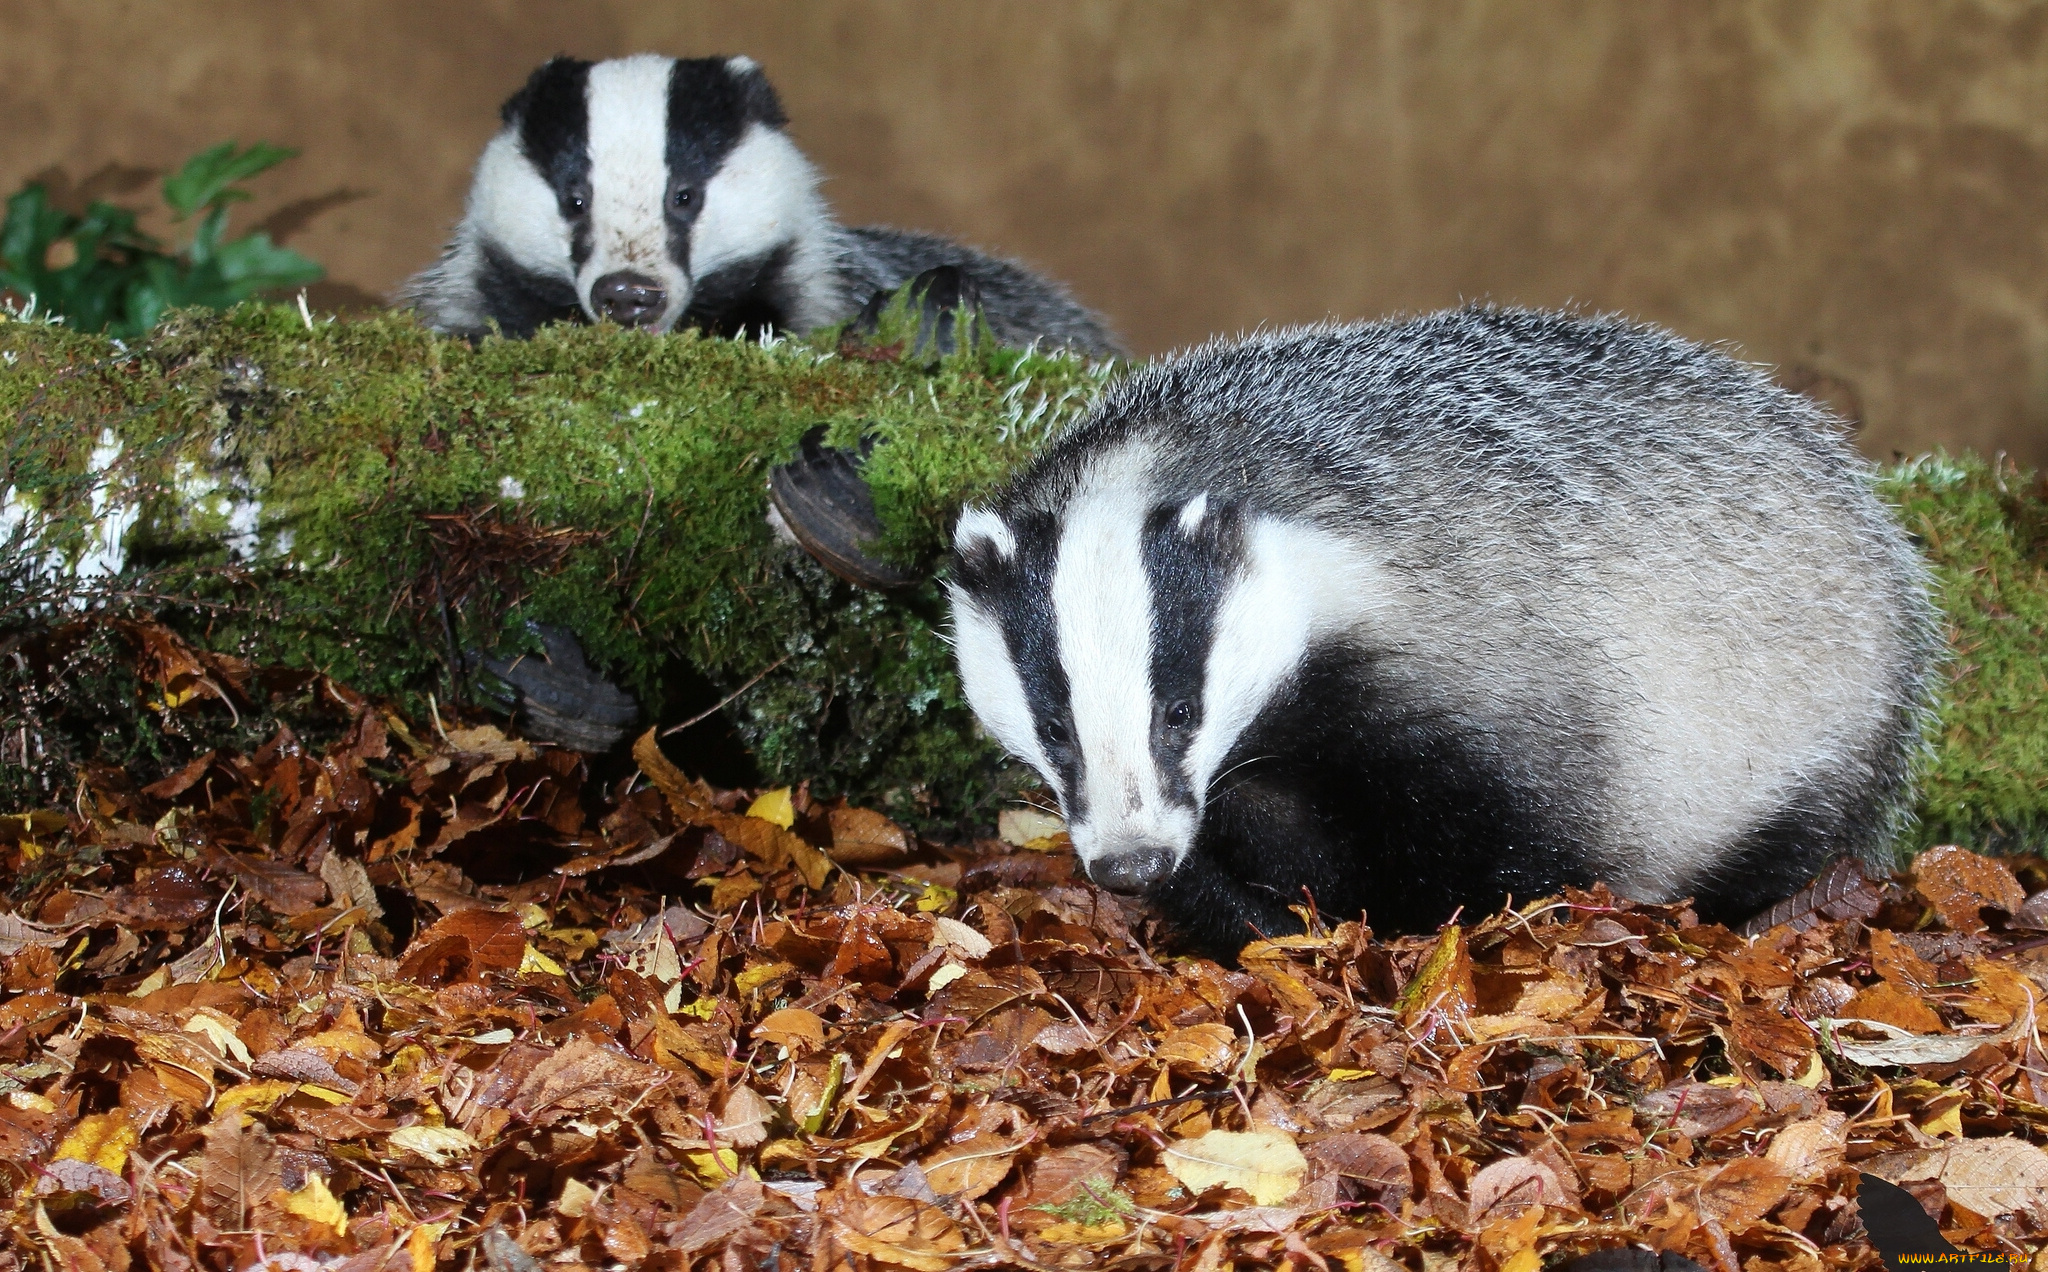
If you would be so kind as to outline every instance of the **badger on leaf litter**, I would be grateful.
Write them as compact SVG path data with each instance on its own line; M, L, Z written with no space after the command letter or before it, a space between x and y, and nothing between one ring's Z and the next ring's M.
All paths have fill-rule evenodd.
M407 283L403 296L434 329L478 338L494 323L506 335L529 337L541 323L562 319L605 319L662 333L683 324L723 334L780 329L802 332L853 318L878 295L908 284L931 305L939 295L980 311L996 339L1017 346L1036 340L1096 356L1119 352L1114 336L1061 286L1017 264L929 234L838 224L817 189L819 176L789 137L780 100L758 65L746 57L679 59L645 54L594 63L561 56L544 63L501 109L503 125L478 160L466 211L440 260Z
M1643 901L1695 897L1703 917L1738 920L1792 891L1838 853L1881 862L1904 819L1941 639L1925 567L1829 416L1722 353L1619 319L1472 306L1408 321L1289 330L1200 347L1127 378L992 501L959 517L951 589L959 664L970 703L996 741L1037 770L1058 797L1086 872L1107 888L1148 894L1194 944L1223 956L1255 936L1300 929L1291 906L1368 919L1381 930L1428 929L1462 906L1491 907L1598 880Z

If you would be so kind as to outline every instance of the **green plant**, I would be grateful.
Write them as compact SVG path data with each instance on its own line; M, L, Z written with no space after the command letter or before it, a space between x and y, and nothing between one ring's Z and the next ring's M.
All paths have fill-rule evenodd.
M133 339L148 332L168 308L194 306L221 309L268 290L318 281L323 268L302 254L275 244L264 230L227 238L228 205L251 196L239 184L298 153L261 142L239 151L234 142L224 142L194 156L163 182L163 198L179 222L201 215L191 241L173 253L137 228L137 212L98 200L77 216L53 205L41 184L29 184L9 199L5 223L0 225L0 290L20 294L19 308L59 315L74 329Z

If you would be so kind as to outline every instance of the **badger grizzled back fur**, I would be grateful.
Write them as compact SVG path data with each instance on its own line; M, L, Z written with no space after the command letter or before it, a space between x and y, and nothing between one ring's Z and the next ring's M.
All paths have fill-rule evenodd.
M440 261L408 282L403 295L435 329L475 337L494 323L507 335L526 336L547 320L605 318L662 332L684 323L724 334L778 328L800 332L852 318L877 292L894 289L930 270L951 266L960 273L997 340L1019 345L1035 340L1096 355L1118 353L1115 338L1061 287L1018 264L930 235L838 225L817 189L818 175L788 136L780 100L757 64L745 57L685 59L640 55L595 63L560 56L541 66L501 110L503 126L479 158L464 216Z
M1738 920L1796 889L1835 853L1882 860L1903 817L1939 639L1924 564L1870 486L1870 474L1823 411L1721 353L1615 319L1471 307L1410 321L1290 330L1196 349L1126 379L994 501L959 518L952 592L959 664L973 708L1000 744L1035 767L1058 796L1087 873L1110 889L1148 893L1191 939L1220 955L1255 935L1300 929L1288 908L1310 896L1326 916L1366 915L1380 930L1430 928L1462 906L1485 908L1600 879L1640 900L1697 897L1703 915Z

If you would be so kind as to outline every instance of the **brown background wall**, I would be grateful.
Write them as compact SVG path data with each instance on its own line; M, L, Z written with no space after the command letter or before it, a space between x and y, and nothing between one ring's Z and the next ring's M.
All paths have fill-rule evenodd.
M1147 353L1252 325L1430 308L1469 298L1620 309L1741 348L1860 416L1871 453L1962 445L2048 460L2048 5L1980 0L1449 0L850 2L300 0L0 0L0 190L40 172L75 194L114 189L220 138L273 139L306 153L271 177L252 212L331 268L328 302L387 291L431 257L458 212L474 153L495 126L495 106L548 54L748 52L766 64L843 217L942 230L1031 260L1067 279Z

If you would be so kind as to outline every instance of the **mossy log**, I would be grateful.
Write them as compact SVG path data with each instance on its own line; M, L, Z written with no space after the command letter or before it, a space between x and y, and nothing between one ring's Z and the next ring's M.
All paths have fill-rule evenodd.
M314 667L370 695L465 697L482 658L536 646L530 623L570 628L591 659L667 722L747 685L725 710L767 780L807 778L910 817L983 815L1021 779L978 734L937 631L941 595L931 581L887 596L842 583L770 533L767 476L818 425L833 445L875 444L864 468L884 529L877 553L929 579L952 511L970 492L999 478L1086 400L1108 367L985 345L926 362L906 358L888 323L863 343L731 340L575 326L551 327L530 341L440 339L401 315L307 323L296 309L247 305L225 314L182 312L132 347L42 324L0 320L0 417L11 421L0 463L18 575L89 586L110 570L210 604L170 608L191 640L256 661Z
M258 662L316 668L361 691L413 700L468 696L481 658L537 647L531 623L559 624L666 724L743 689L723 710L765 781L806 779L920 822L982 820L1026 779L979 735L950 666L936 583L883 594L845 584L772 534L765 518L767 476L816 425L836 447L875 442L863 469L884 528L877 554L929 581L959 503L1002 477L1084 404L1112 368L982 345L935 360L908 358L900 313L862 343L729 340L583 327L551 327L531 341L438 339L401 315L309 324L296 309L247 305L223 315L181 312L134 346L34 323L0 320L0 417L10 421L1 461L0 574L30 599L0 602L0 633L43 622L125 580L193 643ZM1887 469L1884 487L1939 569L1957 650L1924 778L1920 840L2039 850L2048 842L2048 506L2031 474L1969 458L1929 457Z

